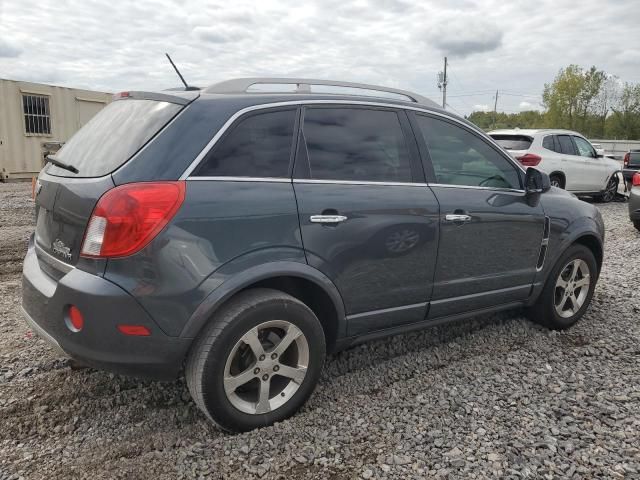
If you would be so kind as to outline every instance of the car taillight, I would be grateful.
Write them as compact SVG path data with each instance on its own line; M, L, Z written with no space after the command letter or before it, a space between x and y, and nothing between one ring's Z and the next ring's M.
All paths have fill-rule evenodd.
M81 256L95 258L121 257L133 254L145 247L166 225L179 209L184 199L186 187L183 180L173 182L155 182L133 183L120 186L106 192L99 200L88 223L81 251Z
M630 153L626 153L624 156L623 161L624 167L627 167L629 165L630 159Z
M515 158L524 166L536 166L539 164L542 159L539 155L529 153L526 154Z
M639 173L635 173L632 178L632 186L640 186L640 171Z

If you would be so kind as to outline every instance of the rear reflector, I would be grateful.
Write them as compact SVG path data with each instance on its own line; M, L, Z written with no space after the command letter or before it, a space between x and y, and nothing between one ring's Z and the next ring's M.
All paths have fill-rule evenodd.
M150 336L151 334L150 330L146 327L141 325L117 325L117 329L122 333L126 335L135 336Z
M84 324L84 320L82 315L79 309L76 306L72 305L68 307L67 318L64 320L67 326L70 330L74 332L78 332L82 330Z
M640 171L639 173L635 173L632 178L632 186L640 186Z
M537 166L540 162L542 159L541 157L535 154L529 153L526 154L515 158L524 166Z
M630 159L630 154L629 152L625 154L623 160L623 166L626 167L629 165Z
M99 200L88 223L80 254L85 257L100 258L121 257L134 254L146 246L167 224L179 209L184 199L186 186L184 181L173 182L151 182L126 184L108 191Z

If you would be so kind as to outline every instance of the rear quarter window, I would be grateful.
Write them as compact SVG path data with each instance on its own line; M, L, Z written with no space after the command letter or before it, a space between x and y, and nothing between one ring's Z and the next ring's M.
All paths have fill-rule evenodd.
M492 134L491 137L502 147L507 150L525 150L529 149L531 145L533 140L531 137L523 135Z

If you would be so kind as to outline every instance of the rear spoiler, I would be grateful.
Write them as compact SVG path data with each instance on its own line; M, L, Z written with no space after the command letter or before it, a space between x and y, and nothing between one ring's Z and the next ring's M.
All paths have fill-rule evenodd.
M128 99L149 100L172 103L182 105L187 105L197 98L200 95L194 91L193 93L184 93L180 95L174 95L165 93L138 91L125 91L113 95L113 100L124 100Z

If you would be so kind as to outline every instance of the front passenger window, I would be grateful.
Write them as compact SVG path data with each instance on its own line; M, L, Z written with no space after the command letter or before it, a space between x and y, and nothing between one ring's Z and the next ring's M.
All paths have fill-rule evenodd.
M466 130L451 123L431 117L420 115L416 115L417 121L421 132L428 147L437 182L441 184L521 189L520 179L515 166L479 137Z
M585 157L596 158L595 152L594 152L593 148L590 143L581 137L573 136L573 138L579 152L579 155Z

